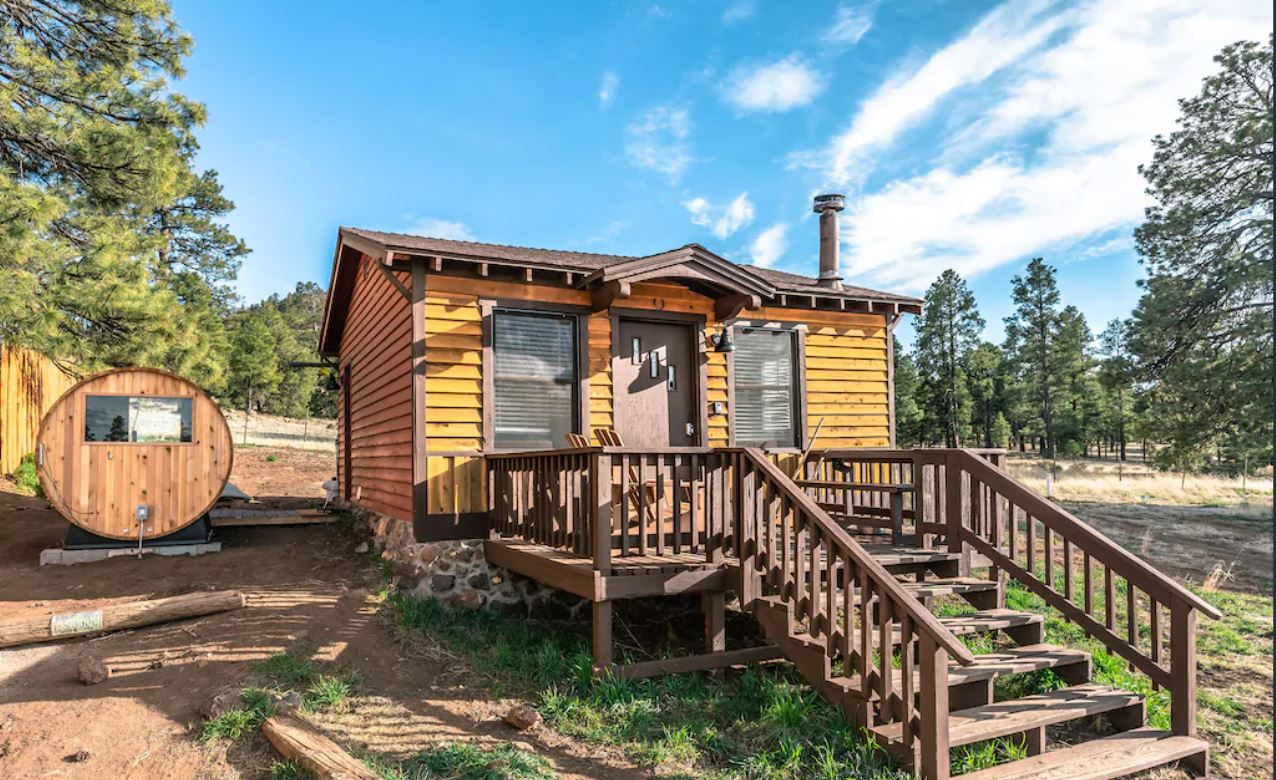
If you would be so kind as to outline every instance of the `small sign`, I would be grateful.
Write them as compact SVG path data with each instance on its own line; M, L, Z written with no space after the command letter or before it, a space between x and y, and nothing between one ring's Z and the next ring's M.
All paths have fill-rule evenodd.
M53 637L85 633L102 630L103 624L103 611L99 610L86 611L53 615L50 621L50 633Z

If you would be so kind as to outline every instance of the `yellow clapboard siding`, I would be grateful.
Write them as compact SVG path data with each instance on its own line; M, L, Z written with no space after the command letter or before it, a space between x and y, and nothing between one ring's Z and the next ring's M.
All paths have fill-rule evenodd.
M476 322L481 321L481 311L477 305L464 304L460 305L442 305L432 304L427 301L425 311L427 320L435 319Z
M473 423L482 423L482 418L481 408L460 408L437 406L429 406L427 397L426 423L460 422Z
M427 423L426 427L427 437L457 438L474 437L482 437L482 424L468 423Z
M432 393L481 394L482 390L482 385L481 381L470 379L432 378L427 381L427 392Z
M432 349L476 351L482 352L482 341L480 335L427 333L426 340L427 352Z
M476 394L459 394L427 392L427 408L459 408L481 409L482 405L480 396Z
M469 451L478 452L481 448L481 444L479 438L452 438L432 436L428 438L427 446L430 451Z
M472 365L437 363L427 363L426 376L430 378L466 379L482 380L482 371L480 365Z
M814 369L808 368L807 373L808 380L861 381L887 381L887 373L884 368L877 370L846 370Z
M427 345L429 334L465 335L481 337L482 331L482 326L480 322L459 321L435 319L427 319L425 325L427 336Z
M482 351L432 349L427 347L426 362L432 364L455 364L481 366L482 361Z

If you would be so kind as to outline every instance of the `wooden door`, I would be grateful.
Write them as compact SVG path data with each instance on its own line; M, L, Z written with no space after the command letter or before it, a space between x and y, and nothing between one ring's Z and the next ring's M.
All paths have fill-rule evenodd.
M621 319L619 323L618 355L613 359L615 426L625 445L631 447L696 446L700 441L697 382L699 374L693 342L693 329L687 324L641 320Z

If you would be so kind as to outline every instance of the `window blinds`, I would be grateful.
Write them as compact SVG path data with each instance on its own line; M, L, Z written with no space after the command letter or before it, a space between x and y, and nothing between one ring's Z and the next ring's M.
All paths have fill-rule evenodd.
M772 329L737 329L734 357L734 414L736 442L743 446L791 447L797 444L796 417L794 407L795 386L794 373L794 335L791 331Z
M504 311L493 313L494 418L493 429L495 447L499 449L527 449L561 447L566 445L566 434L575 430L577 411L577 387L575 318L565 315Z

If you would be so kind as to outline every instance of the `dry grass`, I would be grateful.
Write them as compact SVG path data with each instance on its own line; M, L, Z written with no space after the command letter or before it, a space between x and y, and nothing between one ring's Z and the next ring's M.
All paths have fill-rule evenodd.
M1052 498L1064 501L1099 501L1107 503L1232 507L1270 515L1273 493L1270 472L1244 480L1222 476L1159 472L1144 463L1086 459L1056 461L1050 491ZM1030 487L1045 494L1049 461L1011 456L1008 465L1011 473Z

